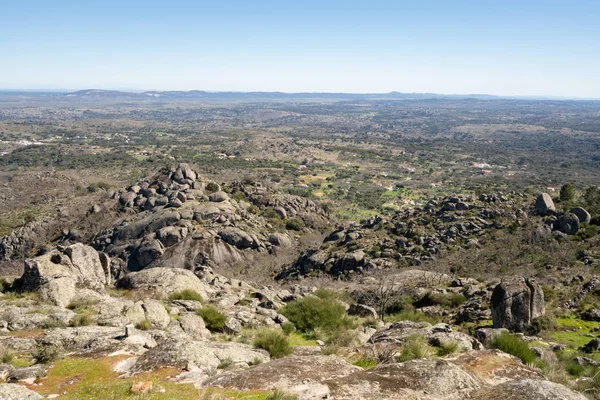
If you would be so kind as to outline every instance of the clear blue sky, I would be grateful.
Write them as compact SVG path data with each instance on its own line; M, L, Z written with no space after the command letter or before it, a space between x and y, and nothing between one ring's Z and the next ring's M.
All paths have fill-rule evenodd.
M47 89L76 89L89 88L181 90L299 91L482 93L505 95L539 95L600 97L600 0L457 0L384 1L292 0L173 0L169 1L105 0L0 0L0 88Z

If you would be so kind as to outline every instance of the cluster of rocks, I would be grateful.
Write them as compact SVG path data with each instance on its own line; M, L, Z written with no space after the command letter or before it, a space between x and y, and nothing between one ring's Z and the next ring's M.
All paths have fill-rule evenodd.
M280 278L317 273L326 273L336 276L341 276L398 265L419 265L424 261L435 259L443 248L478 248L485 242L487 233L496 229L502 229L507 222L527 218L527 213L522 205L526 195L516 193L509 195L494 193L489 195L483 195L478 199L460 196L432 199L423 208L405 209L401 210L389 217L374 217L357 224L338 227L325 238L320 248L310 250L301 255L294 265L280 274Z
M276 248L293 246L296 233L285 232L274 232L268 220L252 209L264 209L271 206L281 219L298 217L306 221L308 229L313 226L312 222L326 223L326 217L318 205L307 199L295 196L269 192L258 183L250 185L235 182L229 189L230 194L240 192L240 196L231 196L216 183L201 180L196 172L186 164L181 164L176 168L163 170L151 178L145 180L123 192L113 194L124 208L125 215L93 238L92 245L113 258L113 271L118 277L119 271L135 271L149 267L173 267L194 270L200 266L216 267L225 264L233 264L252 260L257 253L272 254Z
M544 221L555 232L555 236L558 237L569 235L575 235L579 231L581 223L591 223L592 219L590 213L582 207L574 207L569 212L563 213L558 213L555 205L550 195L546 193L542 193L537 198L535 207L537 214L543 217L549 217Z

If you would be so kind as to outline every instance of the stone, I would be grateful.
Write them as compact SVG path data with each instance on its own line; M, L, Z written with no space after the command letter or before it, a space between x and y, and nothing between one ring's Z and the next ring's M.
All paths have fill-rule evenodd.
M104 293L104 289L108 281L100 254L91 247L78 243L59 250L54 250L41 256L25 261L25 269L23 275L15 281L15 287L25 291L38 291L41 300L58 306L64 307L77 298L96 296Z
M231 228L226 228L218 232L220 238L229 244L242 249L252 247L255 243L254 239L250 235L238 228L230 227Z
M595 338L591 340L585 345L580 347L579 350L580 350L586 353L592 353L600 350L600 340Z
M193 272L184 269L170 268L151 268L140 271L130 273L116 282L116 284L119 288L141 290L151 292L158 298L167 298L170 294L188 289L199 293L204 300L208 298L209 285L198 278Z
M150 322L154 328L164 329L169 325L170 317L166 310L160 301L153 299L144 299L135 303L125 311L125 315L131 323L136 324L140 323L146 320Z
M174 245L178 243L184 239L188 234L188 229L185 227L170 226L162 228L156 232L157 238L162 243L164 247L169 247Z
M0 399L5 400L36 400L44 398L39 394L21 385L10 383L5 384L0 384Z
M216 191L218 192L212 193L209 196L209 200L212 202L223 202L229 199L229 197L225 192L221 191Z
M484 388L476 392L471 395L471 400L516 400L520 399L535 400L552 400L556 399L567 400L586 400L587 398L582 394L574 391L562 385L552 382L544 380L524 379L519 380L512 380L492 387Z
M558 220L554 222L553 227L556 230L568 235L573 235L577 233L579 229L580 223L578 216L572 213L567 213L559 218Z
M234 363L241 363L252 364L256 362L264 363L270 360L268 353L266 351L256 349L249 345L233 342L224 342L196 341L181 337L176 337L168 340L164 340L155 347L140 356L132 368L132 372L142 372L151 371L160 367L166 367L185 368L190 362L201 368L209 370L216 369L222 360L230 360Z
M580 207L575 207L570 210L570 213L575 214L580 222L583 223L590 223L591 219L591 215L584 208Z
M331 397L337 400L374 399L432 399L461 400L468 398L470 394L484 387L483 383L476 377L448 360L440 359L421 359L400 363L378 365L368 370L356 372L342 378L329 380L324 382L331 389Z
M164 247L162 243L158 240L154 239L144 241L136 250L135 253L135 258L140 269L147 266L159 258L164 254Z
M512 331L521 332L525 332L534 319L544 315L545 311L544 298L543 292L540 286L532 279L520 277L513 277L504 280L494 288L491 299L491 309L494 328L506 328Z
M373 318L378 319L378 314L374 308L363 304L355 303L348 308L347 313L350 315L368 318Z
M329 387L323 382L339 379L360 371L361 369L348 363L344 360L334 355L294 355L258 365L246 370L235 370L210 378L202 384L206 387L234 388L238 390L256 389L269 390L279 389L296 396L300 399L317 399L330 398Z
M538 197L536 201L536 210L540 216L544 216L548 215L554 212L556 212L556 208L552 199L550 195L546 193L541 193Z
M177 320L180 325L182 329L191 339L199 341L206 340L210 339L211 335L210 331L207 329L203 320L201 317L194 313L187 313L180 316Z
M508 329L504 328L480 328L475 331L474 337L478 340L483 344L486 345L497 336L503 333L509 333Z

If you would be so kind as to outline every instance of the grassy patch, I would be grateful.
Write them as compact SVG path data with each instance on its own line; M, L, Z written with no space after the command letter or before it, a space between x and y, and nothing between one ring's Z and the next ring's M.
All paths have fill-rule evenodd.
M212 306L208 306L197 309L196 312L199 316L203 318L207 328L212 331L220 332L224 329L227 318L224 314L219 311L216 307Z
M517 336L506 333L502 333L494 338L490 343L490 347L493 348L498 349L521 359L524 364L528 364L536 362L537 358L534 352L529 347L527 343Z
M559 330L550 334L550 335L554 341L561 343L574 348L577 348L586 344L591 340L590 333L597 326L597 322L582 320L574 316L562 316L556 318L556 323Z
M198 301L203 303L205 301L204 300L200 294L200 293L190 289L186 289L178 292L173 293L169 296L169 300L189 300Z
M43 395L47 395L55 393L67 393L60 398L67 399L89 399L93 398L110 399L119 399L128 398L137 399L176 400L199 399L227 399L266 400L271 393L263 391L241 391L217 389L195 389L192 384L177 384L168 379L180 373L177 369L166 368L138 375L132 378L122 379L113 371L114 365L123 359L123 355L98 359L76 358L69 358L57 361L49 371L47 377L40 379L41 386L33 386L32 389ZM149 394L141 395L133 395L130 391L132 384L141 381L153 381L153 388Z

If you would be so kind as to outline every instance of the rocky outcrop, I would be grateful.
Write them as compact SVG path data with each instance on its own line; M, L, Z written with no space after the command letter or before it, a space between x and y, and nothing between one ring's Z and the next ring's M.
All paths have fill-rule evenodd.
M455 331L447 324L442 323L434 325L424 322L401 321L391 324L389 327L381 329L374 333L368 341L373 344L395 344L399 352L400 347L416 335L421 335L430 344L434 346L438 346L452 342L458 345L460 351L468 351L481 349L483 346L474 338L468 335Z
M121 288L141 290L152 293L158 298L165 298L173 293L185 290L192 290L198 293L205 299L208 297L208 285L197 277L193 272L184 269L168 268L152 268L130 273L116 282L116 286Z
M189 368L190 363L205 370L216 369L220 362L224 360L249 365L253 363L269 362L269 355L265 351L256 349L248 345L232 342L223 342L225 343L203 341L201 342L179 337L164 341L141 356L135 363L130 372L135 373L150 371L160 367L170 367Z
M297 396L301 399L318 399L327 398L331 394L329 388L324 382L331 380L336 380L361 371L359 367L353 366L337 356L311 355L313 356L292 356L258 365L250 369L230 372L207 380L202 385L206 387L212 387L235 388L240 390L255 389L269 390L280 389Z
M491 302L491 306L494 328L506 328L513 331L520 332L525 332L534 319L544 315L545 309L543 292L540 286L534 280L520 277L514 277L506 279L496 286L492 294Z
M546 193L542 193L537 198L535 207L538 214L542 216L548 215L556 211L556 208L552 199L550 195Z
M64 307L74 299L86 297L97 297L104 294L105 285L110 284L110 276L108 260L91 247L81 244L77 244L64 248L60 248L38 257L25 261L25 270L23 274L15 283L16 288L23 291L35 291L39 292L41 300L56 305Z
M473 394L471 400L519 400L523 399L532 400L552 400L556 399L567 400L584 400L588 399L584 395L571 390L564 386L556 383L544 380L539 380L524 379L520 380L514 380L492 387L483 389Z
M332 398L343 400L349 400L362 399L366 400L385 399L418 399L423 400L427 399L462 400L484 386L482 382L470 373L449 361L441 359L423 359L410 361L404 363L380 365L365 371L360 371L343 378L325 382L331 388Z

